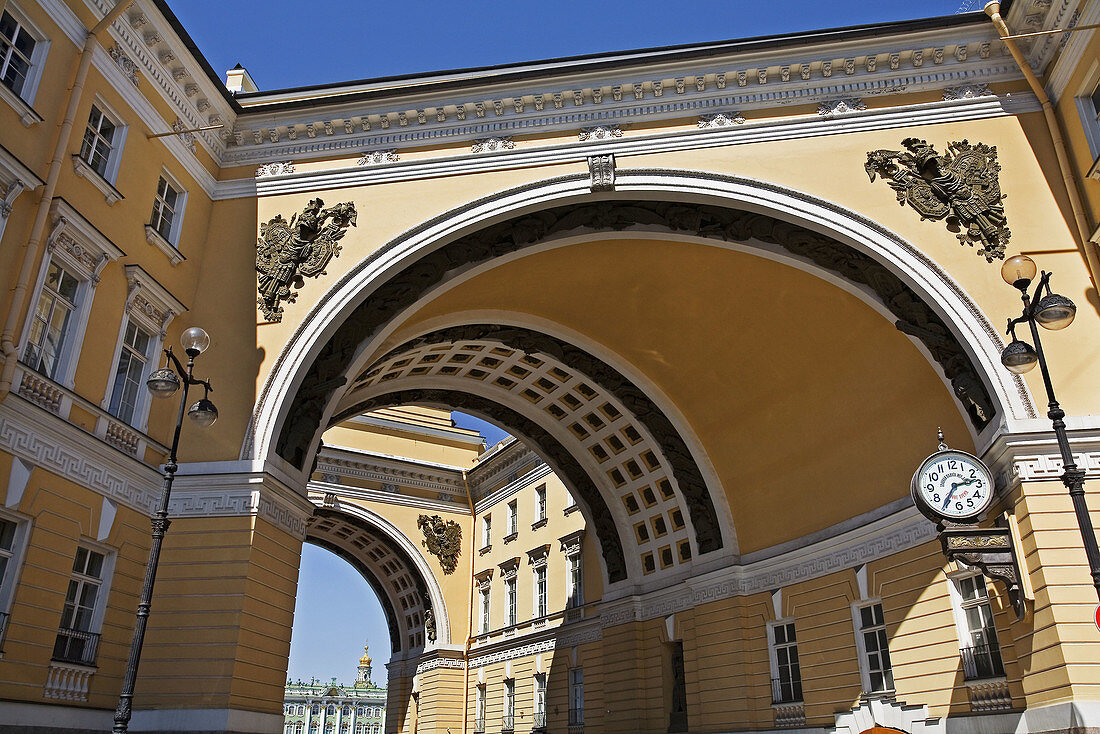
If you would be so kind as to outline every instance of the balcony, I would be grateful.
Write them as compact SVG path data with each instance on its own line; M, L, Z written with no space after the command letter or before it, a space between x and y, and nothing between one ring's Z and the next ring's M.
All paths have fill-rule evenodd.
M474 730L475 734L481 734L485 731L485 727L486 721L484 717L475 718L474 725Z
M502 725L501 732L514 732L514 715L506 715L502 717Z
M95 665L100 634L72 629L60 629L57 635L52 656L52 660L65 663L94 667Z
M772 696L772 705L802 702L802 688L800 680L785 680L781 678L771 678Z
M965 681L981 680L1005 676L1003 664L999 647L987 645L980 645L960 649L963 672Z
M547 725L546 721L547 717L545 712L535 712L533 715L533 723L532 732L545 732Z

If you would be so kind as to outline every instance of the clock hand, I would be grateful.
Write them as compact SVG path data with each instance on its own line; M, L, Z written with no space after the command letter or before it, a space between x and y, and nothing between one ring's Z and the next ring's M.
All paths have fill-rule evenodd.
M959 483L952 483L951 490L947 495L945 499L944 503L941 509L945 509L947 508L954 493L958 489L960 485Z

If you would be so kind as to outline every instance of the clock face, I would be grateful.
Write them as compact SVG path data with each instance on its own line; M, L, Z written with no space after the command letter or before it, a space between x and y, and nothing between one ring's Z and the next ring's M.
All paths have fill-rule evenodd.
M924 514L940 519L963 521L975 519L987 508L993 499L994 485L989 471L979 459L967 453L954 450L939 451L924 461L914 476L912 490L914 501Z

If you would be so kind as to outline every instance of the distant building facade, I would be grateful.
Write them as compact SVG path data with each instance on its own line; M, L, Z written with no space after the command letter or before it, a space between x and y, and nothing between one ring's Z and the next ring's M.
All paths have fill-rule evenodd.
M335 677L327 682L317 680L288 682L285 689L284 710L285 719L284 734L380 734L385 730L386 688L377 686L371 680L371 659L366 646L360 659L356 681L350 686L337 683Z

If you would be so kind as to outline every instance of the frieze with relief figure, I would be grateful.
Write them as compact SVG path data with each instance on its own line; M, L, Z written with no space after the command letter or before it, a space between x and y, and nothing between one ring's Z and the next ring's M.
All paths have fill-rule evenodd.
M880 175L895 192L900 206L907 204L917 211L922 220L944 221L961 243L980 246L977 252L991 262L995 259L1003 259L1011 232L1007 226L998 177L1000 170L996 148L983 143L971 144L966 140L950 143L945 154L940 156L927 141L915 138L906 138L902 142L906 152L881 149L869 152L865 169L871 181Z
M266 320L274 322L282 321L282 302L295 302L298 290L303 286L305 277L316 277L324 274L328 263L340 253L341 247L338 243L344 237L349 226L356 226L357 212L353 202L343 202L325 210L323 200L318 198L310 201L300 214L293 215L288 223L281 214L261 225L261 233L257 243L256 265L258 288L258 305Z

